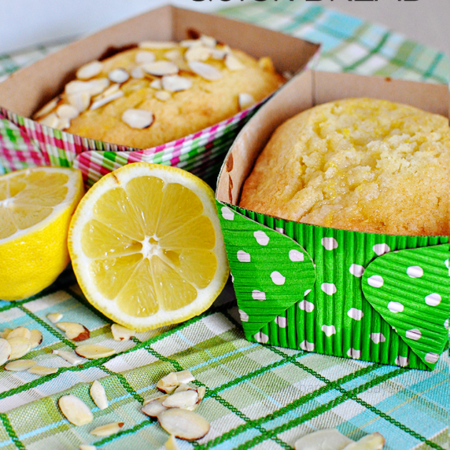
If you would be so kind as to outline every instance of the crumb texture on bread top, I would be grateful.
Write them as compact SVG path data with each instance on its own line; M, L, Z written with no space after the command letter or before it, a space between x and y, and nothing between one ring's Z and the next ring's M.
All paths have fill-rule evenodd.
M243 188L240 206L258 212L294 221L341 229L397 235L449 235L450 130L447 118L412 107L383 100L359 98L342 100L320 105L294 116L278 128L261 154Z

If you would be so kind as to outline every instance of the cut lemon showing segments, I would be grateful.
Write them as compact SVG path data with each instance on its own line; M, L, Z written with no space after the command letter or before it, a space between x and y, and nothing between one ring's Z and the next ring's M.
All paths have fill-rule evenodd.
M69 263L69 255L67 247L67 237L71 216L84 192L82 173L75 169L48 167L37 167L14 172L0 176L0 300L17 300L26 298L37 293L52 284Z
M178 168L148 163L135 163L123 167L105 176L90 189L78 206L71 223L68 242L73 268L82 291L90 303L109 318L126 327L138 331L143 331L181 322L201 313L209 307L221 292L227 280L229 271L212 188L195 176Z

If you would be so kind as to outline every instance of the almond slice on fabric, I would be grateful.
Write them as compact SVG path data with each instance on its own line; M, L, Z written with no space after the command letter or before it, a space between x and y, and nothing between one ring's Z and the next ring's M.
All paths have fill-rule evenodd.
M110 436L120 431L120 429L124 426L124 422L115 422L109 424L98 427L91 431L90 434L100 437L105 437Z
M62 350L60 350L54 349L56 350L52 350L52 353L58 356L59 356L67 362L73 365L77 365L82 363L83 359L78 356L74 353Z
M147 400L144 404L143 408L141 410L144 414L150 417L157 417L159 413L169 409L161 404L169 397L168 395L164 395L151 399Z
M76 348L75 351L78 355L83 357L87 359L95 359L107 357L115 354L116 352L115 350L105 346L93 344L89 345L82 345Z
M58 402L60 408L62 413L67 419L68 421L77 426L81 426L90 423L93 419L93 415L91 411L87 405L80 399L72 394L61 396Z
M12 352L12 349L10 344L6 339L0 338L0 365L2 365L9 360Z
M51 323L55 324L61 320L63 316L61 313L49 313L47 316L47 317Z
M35 361L31 360L14 360L16 361L12 361L5 365L5 370L10 371L15 371L19 372L21 371L25 371L29 369L37 364Z
M113 337L114 340L119 341L129 340L135 335L135 331L122 326L117 324L112 324L111 326L111 330Z
M7 339L9 340L13 338L21 337L26 339L30 339L31 335L31 334L30 330L25 327L21 326L19 326L11 331L8 335Z
M169 408L185 408L193 406L197 403L199 398L198 393L194 390L184 390L186 391L178 392L174 393L162 402L162 406Z
M201 439L209 432L210 428L209 422L197 413L183 409L174 408L161 412L157 417L159 422L163 429L173 436L190 441Z
M101 410L105 410L108 406L108 402L105 390L101 383L99 381L95 380L92 384L90 390L90 394L94 402L98 407Z
M78 323L70 322L60 322L56 324L57 328L58 328L65 332L68 339L75 341L82 341L90 338L90 331L84 326Z
M58 369L39 365L35 365L26 371L30 373L42 376L53 374L58 372Z
M306 435L302 437L295 442L295 450L315 449L319 449L342 450L347 445L353 443L353 441L345 436L335 429L326 429L311 433Z
M34 329L30 331L30 343L31 349L38 347L42 342L43 341L43 337L42 333L38 330L36 329Z
M31 348L31 344L29 339L23 337L19 337L9 338L8 336L8 341L11 347L11 353L9 359L12 360L18 359L24 356L28 353Z

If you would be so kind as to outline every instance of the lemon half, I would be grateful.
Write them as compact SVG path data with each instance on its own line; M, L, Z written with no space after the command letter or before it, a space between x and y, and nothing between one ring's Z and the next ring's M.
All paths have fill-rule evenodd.
M69 256L67 246L67 237L70 220L73 212L84 192L82 175L79 170L63 168L45 167L38 167L18 171L0 176L0 300L16 300L26 298L37 293L52 284L69 263Z
M70 227L68 244L73 266L79 285L90 303L112 320L134 330L142 331L184 321L205 311L214 301L225 285L229 272L220 225L215 206L214 193L206 183L186 171L168 166L145 163L137 163L125 166L105 176L91 188L80 203L75 213Z

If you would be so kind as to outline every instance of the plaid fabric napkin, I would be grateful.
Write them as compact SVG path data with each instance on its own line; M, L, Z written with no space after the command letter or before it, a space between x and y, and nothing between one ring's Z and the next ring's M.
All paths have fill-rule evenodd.
M156 382L170 371L188 369L195 375L197 386L207 386L207 394L197 411L211 422L211 432L199 442L178 441L180 448L249 449L291 449L298 438L319 429L334 428L355 440L377 430L387 438L386 450L449 449L449 357L446 351L433 373L331 357L250 343L244 339L235 304L233 289L229 284L212 309L202 315L178 326L137 334L132 341L117 342L112 339L109 321L89 305L76 284L72 273L68 269L53 286L35 297L15 303L0 302L0 329L22 325L40 330L44 337L43 344L26 356L43 365L60 368L56 374L41 377L24 372L0 372L0 449L77 449L81 443L91 443L102 449L163 448L168 436L155 421L140 413L143 399L156 392ZM448 71L448 62L443 54L410 41L379 26L305 2L264 2L223 10L223 14L323 43L324 51L318 65L319 70L349 71L445 83ZM50 352L54 349L72 350L76 345L45 318L49 312L61 312L67 320L81 323L91 330L91 343L103 344L116 349L117 355L72 366ZM71 392L84 400L94 412L94 421L89 425L75 428L61 415L56 402L63 392ZM58 48L41 48L25 53L0 56L0 76L4 76ZM102 412L95 406L88 393L91 382L98 378L105 388L110 406ZM96 438L88 433L96 427L115 421L125 422L121 432L106 438Z

